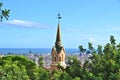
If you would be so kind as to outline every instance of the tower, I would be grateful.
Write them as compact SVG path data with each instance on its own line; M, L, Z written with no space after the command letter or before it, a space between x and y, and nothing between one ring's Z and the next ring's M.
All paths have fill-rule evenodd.
M66 54L63 46L62 45L60 32L60 28L59 19L61 19L60 14L58 14L58 25L56 39L55 46L53 46L51 53L52 61L50 67L51 65L51 70L57 70L57 65L59 64L65 68L66 68L65 59Z

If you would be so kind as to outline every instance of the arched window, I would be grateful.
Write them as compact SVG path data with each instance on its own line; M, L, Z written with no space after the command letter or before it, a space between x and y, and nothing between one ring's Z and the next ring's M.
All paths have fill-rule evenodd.
M59 61L61 62L61 57L59 57Z
M62 55L62 62L63 60L63 53Z
M54 53L52 56L54 57Z
M54 54L52 54L52 61L56 60L54 58Z

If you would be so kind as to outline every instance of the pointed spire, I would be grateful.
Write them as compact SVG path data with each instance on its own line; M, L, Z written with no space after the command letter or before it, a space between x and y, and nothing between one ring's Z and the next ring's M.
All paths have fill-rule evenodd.
M60 20L62 17L61 18L60 14L59 12L57 16L58 20L58 27L57 32L55 45L57 52L59 52L60 51L62 46L60 33L60 23L59 25Z
M62 46L61 41L60 28L60 26L58 22L58 27L57 32L55 45L56 48L60 48Z
M56 42L59 41L61 41L60 30L60 26L58 22L58 27L57 31Z

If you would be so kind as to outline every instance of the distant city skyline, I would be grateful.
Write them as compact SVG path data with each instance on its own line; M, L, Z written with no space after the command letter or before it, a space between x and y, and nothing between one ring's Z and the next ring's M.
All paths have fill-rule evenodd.
M108 42L109 42L110 35L113 35L116 39L119 44L120 40L120 0L74 0L69 1L65 0L18 0L2 0L0 1L4 3L3 8L10 9L10 16L9 20L2 20L4 21L0 23L0 48L51 48L54 46L56 38L57 26L58 24L57 15L59 11L62 17L60 21L61 33L62 43L65 49L66 48L78 48L79 45L83 45L86 49L88 45L88 42L92 42L94 47L97 47L98 44L103 45Z

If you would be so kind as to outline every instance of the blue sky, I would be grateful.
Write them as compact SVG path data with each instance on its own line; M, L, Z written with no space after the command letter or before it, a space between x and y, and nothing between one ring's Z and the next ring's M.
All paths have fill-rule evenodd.
M60 21L62 39L62 43L65 48L78 48L79 45L83 45L86 49L87 48L87 44L88 42L92 42L94 47L95 47L99 44L103 45L109 41L109 39L110 35L114 35L118 43L120 40L120 0L1 0L4 4L3 8L6 8L11 10L9 20L5 20L1 23L0 24L0 48L52 48L54 45L56 37L56 32L58 23L57 16L58 11L60 11L62 18Z

